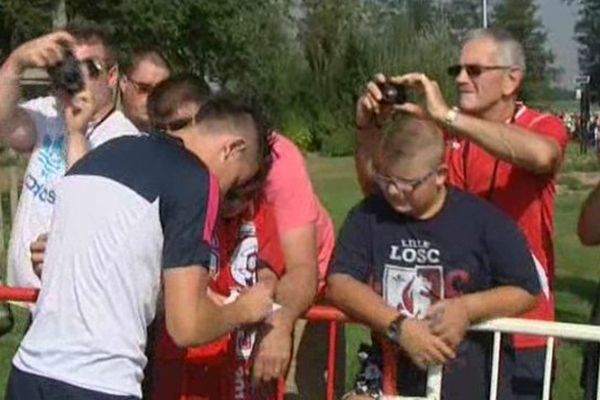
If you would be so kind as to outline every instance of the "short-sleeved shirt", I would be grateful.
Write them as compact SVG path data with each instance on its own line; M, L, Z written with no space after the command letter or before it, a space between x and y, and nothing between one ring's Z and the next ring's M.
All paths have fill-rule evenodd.
M556 191L556 175L552 173L544 175L537 174L497 159L492 155L474 143L464 140L450 140L447 153L447 159L449 167L449 182L459 188L489 201L513 219L518 225L527 239L537 267L540 271L544 271L543 296L540 300L537 307L522 317L531 319L554 320L554 296L553 291L555 272L554 241L554 210ZM527 130L532 134L540 135L554 140L558 143L563 155L568 141L568 134L564 125L560 119L548 114L541 114L521 104L514 119L514 124ZM545 347L545 338L517 335L514 340L517 348Z
M65 139L66 127L63 113L55 97L42 97L24 103L20 106L27 112L34 122L37 133L37 140L31 155L24 179L18 208L13 225L8 253L7 274L7 283L12 286L39 288L40 282L33 270L31 262L30 245L39 235L48 231L56 198L55 186L66 171L66 156ZM92 149L115 137L127 135L139 135L138 129L119 111L114 111L97 125L91 124L88 130L88 140Z
M281 249L274 211L268 204L256 202L250 208L240 216L229 220L219 219L216 230L219 250L219 270L214 280L211 284L211 288L223 296L229 296L231 291L254 285L256 282L258 263L270 269L278 276L284 275L285 263Z
M431 305L443 298L451 298L507 285L519 287L533 294L539 293L539 279L524 237L515 224L494 207L472 195L450 188L443 208L432 219L418 220L395 212L381 196L377 195L366 198L351 210L340 233L330 273L347 274L364 283L370 283L389 305L408 317L423 318ZM479 399L487 396L476 397L480 393L487 393L489 370L489 336L482 333L468 333L457 351L457 358L444 365L443 392L450 399ZM419 395L427 377L407 360L403 360L399 373L399 386L403 395Z
M140 137L123 137L108 142L87 155L73 166L56 187L56 204L48 241L41 290L32 324L12 363L21 370L103 393L141 397L141 384L145 362L146 328L155 315L161 272L170 268L195 266L208 267L214 256L212 236L218 210L219 194L218 185L200 160L173 139L157 135Z
M274 162L265 187L265 198L274 211L279 232L282 236L291 231L312 224L316 226L318 253L318 261L320 282L323 283L335 243L335 235L332 220L320 202L314 190L308 173L303 155L291 141L280 134L276 134L274 140Z
M186 349L178 348L164 330L157 345L157 357L162 361L156 364L155 376L173 376L172 370L178 371L175 380L191 382L181 394L190 396L211 393L209 397L217 399L251 399L255 398L251 383L252 354L256 351L257 327L244 327L204 346ZM211 289L222 296L230 296L233 291L239 291L256 283L258 264L273 271L278 277L284 273L285 267L273 210L262 201L257 201L238 217L218 221L216 231L219 250L219 271L210 285ZM172 378L158 382L156 389L158 394L172 393L175 383ZM174 363L180 364L173 368ZM177 393L182 390L176 388Z

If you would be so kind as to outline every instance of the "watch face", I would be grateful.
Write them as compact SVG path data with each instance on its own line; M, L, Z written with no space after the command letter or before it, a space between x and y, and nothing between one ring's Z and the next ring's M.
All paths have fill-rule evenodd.
M397 342L399 339L399 337L398 320L394 320L387 328L385 333L387 338L393 342Z

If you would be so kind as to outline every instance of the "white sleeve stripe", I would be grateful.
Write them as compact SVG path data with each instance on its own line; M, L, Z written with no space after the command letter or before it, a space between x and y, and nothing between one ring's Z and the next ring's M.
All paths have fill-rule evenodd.
M542 290L546 298L550 298L550 292L548 280L545 270L542 265L541 263L533 253L531 253L536 269L538 276L539 282Z

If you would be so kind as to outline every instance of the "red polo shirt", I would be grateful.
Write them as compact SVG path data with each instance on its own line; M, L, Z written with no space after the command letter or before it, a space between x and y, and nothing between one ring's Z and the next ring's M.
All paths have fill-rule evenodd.
M538 306L522 317L531 319L554 320L554 295L553 291L555 272L554 243L554 208L556 191L555 184L556 174L540 175L499 160L474 143L463 139L447 139L447 161L449 168L449 183L490 201L503 211L518 224L527 238L539 272L543 291ZM549 114L541 114L522 105L518 110L512 123L527 130L532 134L542 135L557 141L563 155L568 141L567 130L560 119ZM545 338L516 335L514 345L518 348L527 348L545 346Z

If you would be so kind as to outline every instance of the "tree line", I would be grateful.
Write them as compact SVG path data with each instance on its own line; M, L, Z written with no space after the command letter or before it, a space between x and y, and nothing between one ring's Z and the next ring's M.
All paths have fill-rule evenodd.
M0 5L0 59L20 43L49 31L62 19L91 21L102 26L117 44L125 59L132 50L151 47L160 50L177 70L193 72L212 83L261 100L268 108L278 126L306 150L333 155L350 154L353 150L353 115L356 98L374 73L398 74L420 70L437 80L452 100L453 82L446 74L446 67L457 62L461 38L468 29L481 26L481 0L138 0L27 0L1 0ZM553 56L546 43L546 35L535 0L496 0L490 18L490 25L506 28L524 43L529 62L528 78L523 93L524 99L535 101L547 97L559 72L553 65Z

